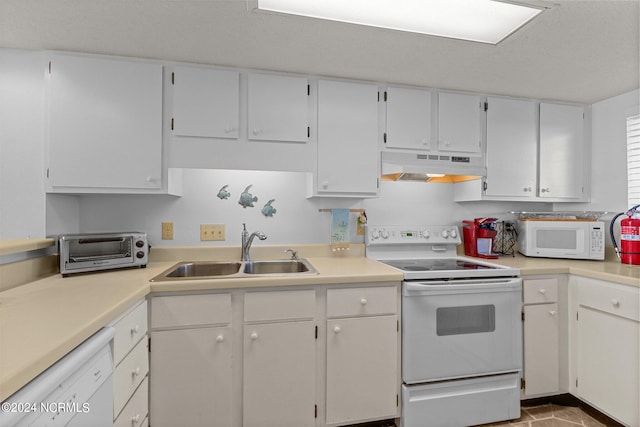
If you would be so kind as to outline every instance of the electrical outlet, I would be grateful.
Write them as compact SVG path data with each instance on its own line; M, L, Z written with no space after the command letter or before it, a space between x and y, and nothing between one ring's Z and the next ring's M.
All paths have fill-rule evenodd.
M200 224L200 241L222 241L226 240L225 228L225 224Z
M173 222L162 222L162 239L165 240L173 240Z

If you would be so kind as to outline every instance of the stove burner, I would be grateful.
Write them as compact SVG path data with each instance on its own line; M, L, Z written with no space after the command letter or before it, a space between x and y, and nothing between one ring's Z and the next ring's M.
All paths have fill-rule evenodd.
M386 264L404 271L449 271L472 270L477 270L494 269L497 267L475 263L471 261L452 258L453 259L425 259L403 260L386 260L380 261Z

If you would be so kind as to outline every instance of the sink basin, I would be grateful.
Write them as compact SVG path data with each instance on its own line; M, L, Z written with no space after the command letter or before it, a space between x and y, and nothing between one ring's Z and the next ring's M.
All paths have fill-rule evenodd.
M303 259L301 260L275 260L253 261L242 262L238 261L210 261L180 262L150 280L153 282L184 280L225 278L245 278L266 275L285 275L308 274L317 274L317 272L309 262Z
M303 273L310 272L315 273L315 269L310 264L304 260L268 260L264 261L259 261L245 262L243 272L247 274L255 275L264 274L280 274Z

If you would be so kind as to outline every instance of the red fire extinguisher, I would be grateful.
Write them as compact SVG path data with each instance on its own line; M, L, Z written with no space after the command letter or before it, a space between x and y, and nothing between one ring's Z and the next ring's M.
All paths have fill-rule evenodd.
M610 235L617 255L623 264L640 265L640 212L636 213L640 205L636 205L627 211L619 213L612 218L610 226ZM623 215L627 215L627 217L620 221L620 226L621 244L619 249L614 236L614 224L617 218Z

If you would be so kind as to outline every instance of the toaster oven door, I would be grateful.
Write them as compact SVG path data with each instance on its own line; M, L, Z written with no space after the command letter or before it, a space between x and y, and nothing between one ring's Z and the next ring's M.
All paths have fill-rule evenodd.
M99 270L109 268L124 267L135 264L134 240L133 236L97 236L95 237L80 237L66 240L62 247L66 249L66 254L64 254L65 250L61 248L61 256L64 260L63 270L62 273Z

